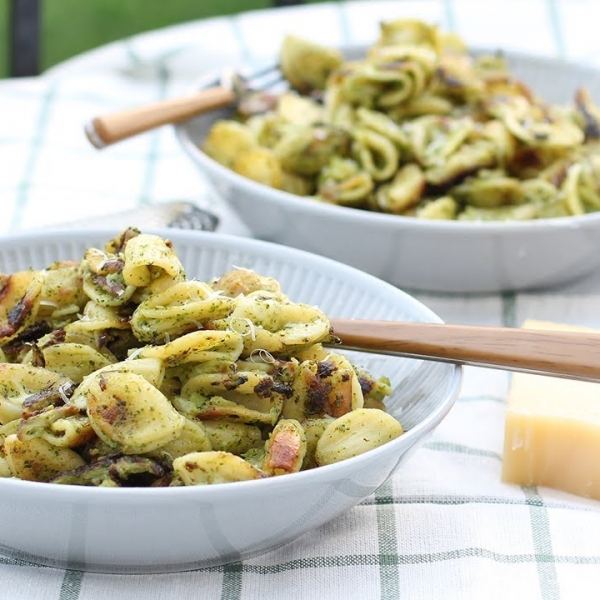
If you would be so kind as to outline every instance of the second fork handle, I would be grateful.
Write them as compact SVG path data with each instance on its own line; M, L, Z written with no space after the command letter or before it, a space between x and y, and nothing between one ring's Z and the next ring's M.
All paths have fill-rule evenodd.
M99 149L144 132L166 124L178 122L217 108L231 105L235 100L235 92L231 89L225 87L217 86L184 96L124 110L96 117L87 123L85 127L85 132L90 142Z
M600 334L596 333L442 324L415 322L398 322L331 319L334 334L340 338L344 347L359 350L415 357L534 373L591 381L600 381Z

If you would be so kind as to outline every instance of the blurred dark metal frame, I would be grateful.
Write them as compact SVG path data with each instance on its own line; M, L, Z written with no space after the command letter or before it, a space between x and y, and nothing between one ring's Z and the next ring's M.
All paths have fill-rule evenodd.
M41 43L41 0L9 0L9 76L17 77L37 75L40 71ZM305 4L304 0L272 0L275 7Z

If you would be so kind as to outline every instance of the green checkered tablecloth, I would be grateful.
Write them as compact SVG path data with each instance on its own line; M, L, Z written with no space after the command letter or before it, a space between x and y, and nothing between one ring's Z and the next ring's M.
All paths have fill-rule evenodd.
M178 599L304 599L543 600L600 599L600 503L548 489L522 488L500 483L504 412L509 379L507 372L466 368L463 390L453 410L433 436L391 480L355 509L277 551L237 564L177 574L153 575L110 575L51 569L0 555L0 599L23 600ZM309 4L305 7L243 13L234 17L193 22L120 41L68 61L37 78L0 81L0 233L63 223L173 199L194 199L222 214L222 230L242 235L246 231L207 186L180 149L169 127L97 152L83 136L83 123L92 116L188 91L199 76L222 65L262 63L276 53L283 33L296 32L331 44L373 41L380 20L402 16L418 16L460 33L471 45L498 47L600 65L600 0L400 0ZM517 326L529 317L600 327L600 273L568 287L545 293L511 294L470 297L416 294L447 322Z

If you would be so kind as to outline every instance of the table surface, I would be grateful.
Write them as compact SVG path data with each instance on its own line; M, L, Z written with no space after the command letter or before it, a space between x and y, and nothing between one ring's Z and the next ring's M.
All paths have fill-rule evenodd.
M391 480L355 509L279 550L236 565L168 575L102 575L41 567L0 555L0 598L91 600L103 598L184 599L193 598L380 599L580 599L600 597L600 504L553 490L512 486L500 483L504 415L509 373L466 367L462 392L452 412L431 438ZM508 49L600 65L599 0L399 0L393 1L339 2L249 13L188 23L122 40L72 59L35 78L0 81L0 198L2 209L0 234L53 225L174 199L190 199L221 214L223 231L245 236L245 228L208 187L179 148L171 128L164 128L99 152L83 136L83 123L94 115L187 92L202 73L222 66L259 64L276 55L283 33L295 32L329 44L371 43L381 20L414 15L460 33L470 45ZM446 321L490 325L518 326L528 317L600 327L600 273L568 287L546 292L468 297L415 294Z

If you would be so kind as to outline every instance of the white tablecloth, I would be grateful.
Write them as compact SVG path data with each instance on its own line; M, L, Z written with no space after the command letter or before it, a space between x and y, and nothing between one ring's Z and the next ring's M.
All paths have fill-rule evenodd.
M184 599L392 599L547 600L600 598L600 503L548 489L522 488L500 483L503 423L509 376L506 372L467 368L461 398L432 438L385 486L349 513L275 552L235 565L167 575L105 575L51 569L0 556L0 598L13 600ZM193 199L201 205L211 205L222 217L222 231L245 234L244 228L209 189L178 146L171 128L165 128L97 152L83 135L83 123L92 116L188 91L200 75L221 66L261 63L275 55L284 33L295 32L329 44L374 41L380 20L413 15L459 32L470 44L566 58L600 66L599 0L401 0L311 4L304 7L243 13L233 17L193 22L120 41L63 63L37 78L0 81L0 233L47 226L172 199ZM553 292L462 297L425 294L416 295L448 322L517 326L529 317L600 327L600 274Z

